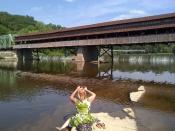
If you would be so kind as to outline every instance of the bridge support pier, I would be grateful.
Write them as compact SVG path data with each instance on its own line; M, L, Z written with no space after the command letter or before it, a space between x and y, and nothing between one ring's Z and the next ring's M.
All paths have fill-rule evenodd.
M174 49L173 47L172 52L175 56L175 48Z
M18 61L29 61L33 60L32 49L19 49L21 50L17 50L17 53Z
M18 60L19 61L23 61L23 50L17 50L16 52Z
M78 61L93 62L98 61L98 54L99 54L97 46L85 46L81 47L78 47L76 59L74 60Z

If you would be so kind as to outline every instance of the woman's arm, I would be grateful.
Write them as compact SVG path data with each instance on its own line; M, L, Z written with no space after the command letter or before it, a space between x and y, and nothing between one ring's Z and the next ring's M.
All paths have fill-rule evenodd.
M86 92L90 94L92 96L88 97L88 101L92 103L94 100L96 96L97 95L93 92L87 89L87 87L85 87Z
M75 98L75 94L76 94L80 87L79 85L74 92L70 95L70 100L74 103L76 103L77 99Z

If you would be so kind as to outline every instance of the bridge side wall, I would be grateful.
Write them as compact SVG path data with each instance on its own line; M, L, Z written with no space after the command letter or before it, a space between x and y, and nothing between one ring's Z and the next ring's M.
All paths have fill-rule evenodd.
M172 34L166 34L148 35L139 36L125 37L121 37L107 38L95 39L77 40L64 41L50 42L37 43L29 44L23 44L15 45L14 44L13 49L23 49L28 48L26 49L39 48L51 48L62 47L83 46L89 46L106 45L115 45L132 44L138 44L155 43L170 43L175 42L175 35L174 33Z

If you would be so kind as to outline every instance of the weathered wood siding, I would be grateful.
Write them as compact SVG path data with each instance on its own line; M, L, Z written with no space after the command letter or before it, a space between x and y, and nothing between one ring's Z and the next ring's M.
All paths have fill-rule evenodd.
M169 42L167 43L175 42L175 35L174 33L172 34L168 34L150 35L135 36L129 37L120 37L110 38L96 39L78 40L63 41L53 42L40 43L34 44L26 44L14 45L13 48L14 49L34 48L48 48L65 47L80 46L104 45L114 45L131 44L135 44L158 43L162 43Z

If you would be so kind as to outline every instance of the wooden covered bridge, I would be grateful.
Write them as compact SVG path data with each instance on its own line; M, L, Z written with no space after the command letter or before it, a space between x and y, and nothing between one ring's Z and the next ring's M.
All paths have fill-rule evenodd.
M18 56L22 56L26 59L32 59L32 50L36 49L47 48L77 47L77 59L75 60L82 61L93 61L97 60L100 55L101 55L99 49L102 48L107 48L103 53L111 51L111 56L113 55L112 50L114 45L135 44L142 44L171 43L175 43L175 13L169 13L171 14L166 14L154 16L122 20L107 22L95 24L76 27L69 28L42 33L36 33L18 36L15 39L15 45L13 45L13 49L18 51Z

